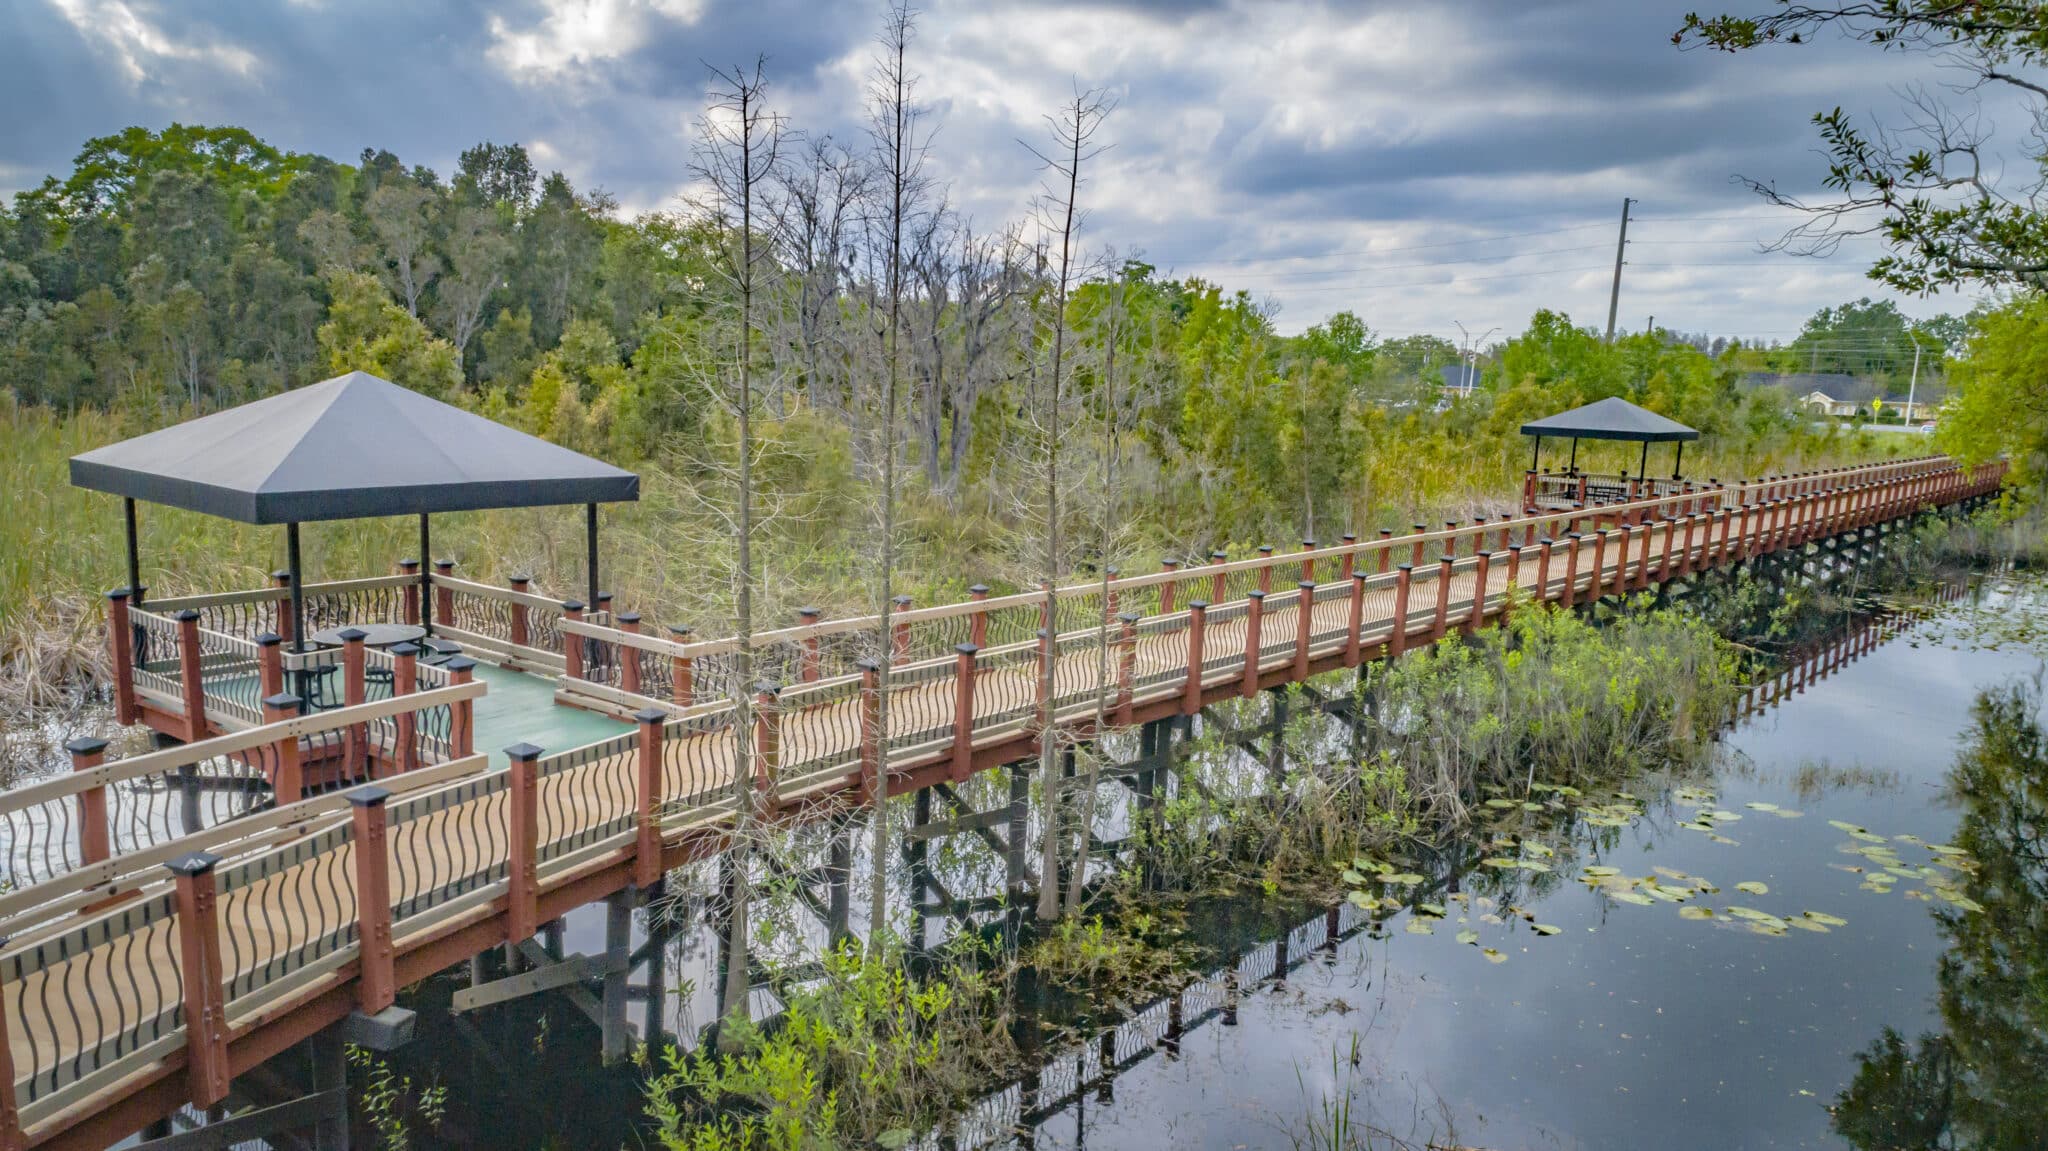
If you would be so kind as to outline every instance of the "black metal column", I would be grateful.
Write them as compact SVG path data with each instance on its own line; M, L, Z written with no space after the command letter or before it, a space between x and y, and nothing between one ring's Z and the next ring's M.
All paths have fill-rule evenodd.
M131 607L141 607L144 591L140 578L138 530L136 501L132 498L124 498L124 514L126 537L128 585Z
M587 601L593 611L597 610L599 599L598 518L598 506L595 502L586 504L586 523L587 551L586 555Z
M431 635L433 631L433 597L431 585L431 572L434 564L431 549L430 516L427 512L419 515L419 591L421 623L426 633Z

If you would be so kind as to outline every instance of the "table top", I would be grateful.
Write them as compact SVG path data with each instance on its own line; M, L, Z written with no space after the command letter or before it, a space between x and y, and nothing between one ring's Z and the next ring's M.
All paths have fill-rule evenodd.
M354 628L365 633L364 645L371 648L386 648L402 643L416 642L426 636L426 629L420 626L403 624L373 623L356 625L341 625L312 633L308 638L314 644L327 647L339 647L344 643L340 633Z

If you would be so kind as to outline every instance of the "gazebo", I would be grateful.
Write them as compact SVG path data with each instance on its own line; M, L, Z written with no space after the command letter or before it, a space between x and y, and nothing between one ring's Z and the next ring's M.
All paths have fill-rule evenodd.
M130 596L142 597L136 503L140 500L257 525L284 525L294 649L303 653L306 641L299 526L305 522L404 515L418 516L422 621L431 632L433 597L428 593L433 513L578 504L585 507L589 604L598 603L598 504L638 500L639 476L359 371L199 418L75 456L70 462L73 485L123 497Z
M1582 502L1590 493L1605 498L1625 498L1642 494L1653 484L1646 475L1650 444L1668 442L1674 445L1673 482L1681 481L1683 442L1699 439L1699 431L1618 397L1609 397L1568 411L1522 424L1520 433L1533 437L1532 458L1525 482L1525 506L1533 509L1544 496L1555 498L1564 493L1545 489L1558 487L1555 481L1563 478ZM1637 475L1582 475L1577 468L1577 447L1580 439L1637 442L1643 445ZM1573 443L1567 469L1556 477L1539 472L1541 446L1544 438L1568 438Z

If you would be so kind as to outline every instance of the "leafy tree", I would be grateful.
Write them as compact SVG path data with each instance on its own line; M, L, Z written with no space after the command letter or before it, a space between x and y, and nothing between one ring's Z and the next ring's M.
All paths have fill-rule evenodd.
M449 342L436 338L423 324L391 299L378 279L362 273L343 273L330 283L333 300L327 321L318 327L317 341L328 371L336 375L359 369L436 398L448 398L461 387L463 380L460 356Z
M2048 298L2031 295L1977 317L1964 353L1949 366L1952 395L1943 410L1936 435L1942 448L1974 462L2009 452L2021 477L2038 483L2048 472Z

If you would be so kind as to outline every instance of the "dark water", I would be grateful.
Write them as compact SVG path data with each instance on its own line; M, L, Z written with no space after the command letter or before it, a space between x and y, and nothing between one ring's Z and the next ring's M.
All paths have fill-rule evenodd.
M1849 921L1827 933L1753 934L1742 921L1686 921L1673 904L1615 905L1575 881L1513 900L1560 933L1546 938L1511 916L1500 926L1477 923L1479 947L1457 942L1459 907L1428 936L1406 933L1407 912L1243 998L1234 1021L1189 1030L1175 1054L1146 1059L1114 1080L1112 1101L1078 1099L1039 1128L1036 1147L1211 1148L1289 1146L1309 1135L1307 1117L1348 1096L1354 1118L1406 1140L1497 1148L1818 1148L1855 1146L1832 1132L1830 1107L1859 1072L1858 1056L1890 1026L1910 1040L1943 1029L1938 967L1954 950L1935 915L1967 916L1944 901L1907 898L1920 883L1903 879L1887 894L1862 889L1863 876L1830 866L1869 864L1838 849L1854 842L1828 820L1942 844L1958 832L1959 812L1943 788L1970 728L1978 691L2038 673L2036 655L1916 640L1919 628L1872 651L1732 731L1710 806L1744 817L1720 827L1730 845L1678 826L1692 809L1661 806L1642 788L1649 812L1608 849L1559 855L1554 880L1590 863L1641 876L1660 866L1711 880L1721 892L1698 897L1707 907L1746 906L1786 917L1817 910ZM2018 956L2033 963L2033 1021L2048 1018L2048 956ZM1999 1089L2040 1097L2048 1066L2033 1067ZM2048 1129L2019 1130L1989 1146L2048 1146ZM1908 866L1932 858L1922 847L1893 842ZM1745 807L1754 801L1804 813L1791 819ZM1768 894L1737 893L1739 881L1767 883ZM1488 963L1479 945L1505 953L1504 962ZM1871 1122L1868 1092L1855 1121Z

